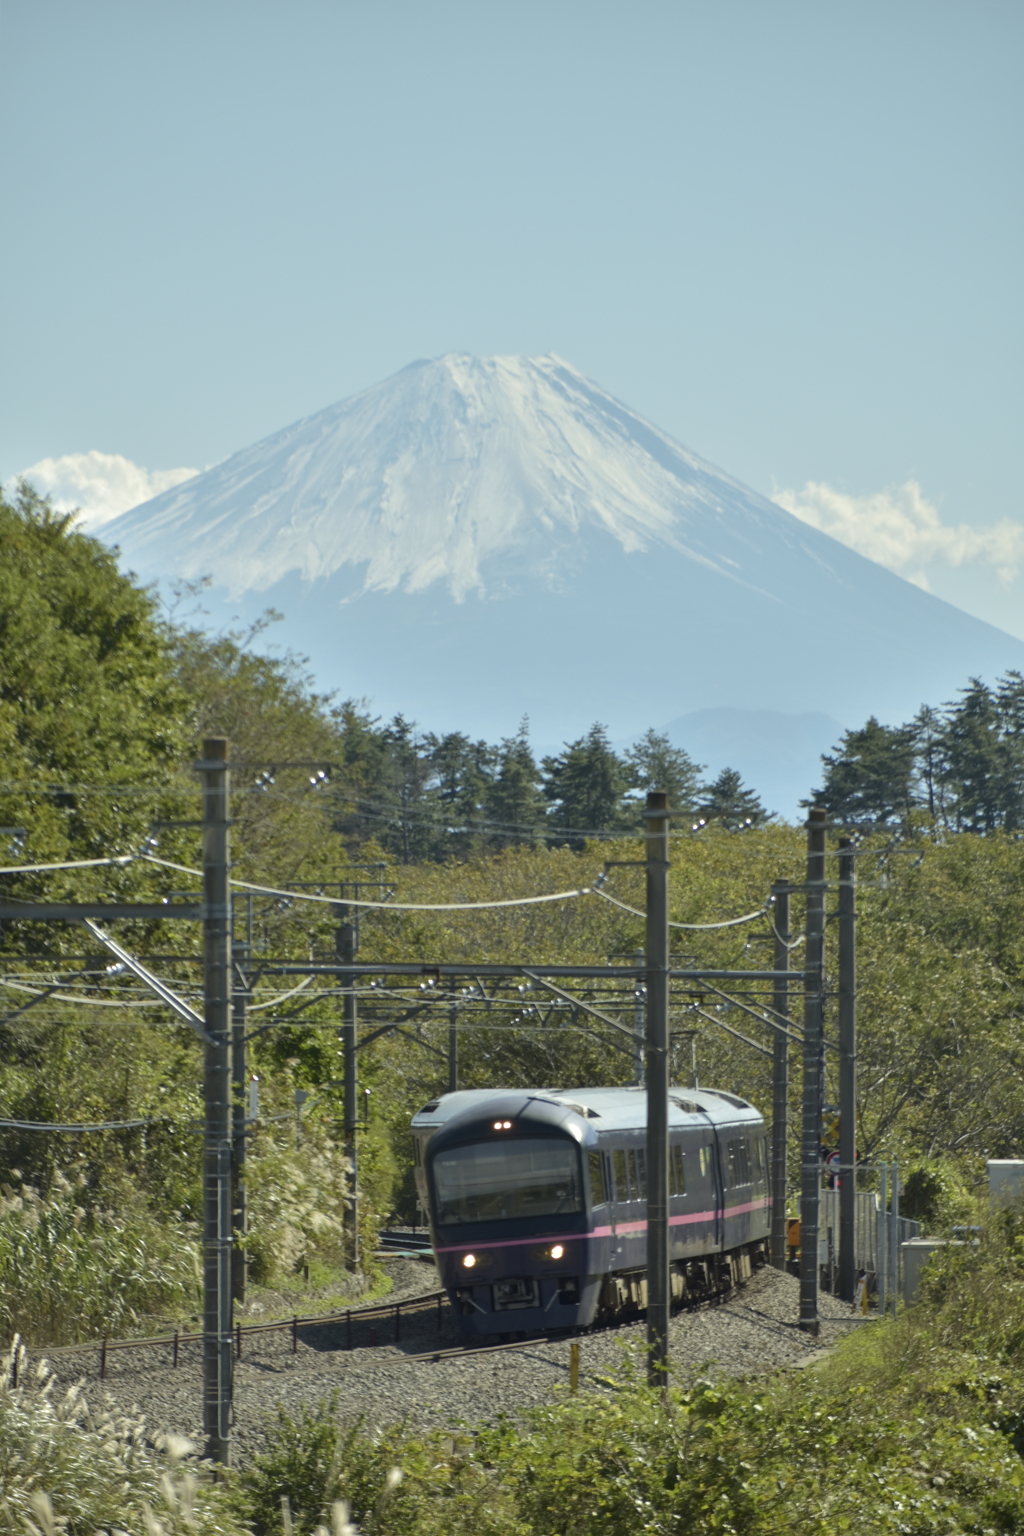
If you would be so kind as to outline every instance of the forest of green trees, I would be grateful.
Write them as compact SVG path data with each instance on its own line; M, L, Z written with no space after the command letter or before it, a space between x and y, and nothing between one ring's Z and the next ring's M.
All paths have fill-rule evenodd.
M157 899L196 884L199 795L193 764L205 735L226 734L235 762L232 839L235 875L279 888L344 881L363 865L404 900L440 904L588 887L607 861L637 860L640 801L647 787L667 788L678 811L670 877L673 919L710 922L761 906L774 879L802 880L804 831L766 816L755 795L728 769L709 785L700 766L654 730L618 755L600 725L537 764L524 725L497 746L376 720L366 704L320 696L299 663L263 655L261 634L216 636L177 618L122 573L108 550L25 489L0 502L0 847L8 849L0 892L16 900ZM859 828L860 1151L902 1160L912 1209L935 1232L972 1219L986 1156L1016 1156L1024 1142L1024 848L1019 840L1024 772L1024 681L1013 673L990 687L970 680L959 698L895 729L871 721L836 744L807 800L825 805L835 826ZM147 1127L82 1136L0 1127L0 1332L45 1346L195 1315L202 1061L199 1047L72 925L14 924L0 932L0 1120L62 1123L146 1119ZM250 1154L250 1275L258 1289L374 1285L378 1275L348 1275L341 1236L350 1176L342 1145L337 998L310 993L307 1006L252 1042L264 1116ZM594 898L466 914L377 912L361 922L361 959L605 962L643 945L643 919ZM360 1146L365 1238L392 1212L410 1215L409 1115L447 1081L428 998L411 1030L424 1049L385 1033L360 1061L373 1106ZM571 1414L535 1425L533 1451L510 1439L477 1460L430 1444L404 1454L424 1503L413 1530L470 1529L453 1507L444 1513L430 1467L442 1467L481 1530L554 1531L533 1508L528 1462L560 1489L559 1438L571 1430ZM527 991L499 1027L469 1026L460 1041L460 1081L465 1084L627 1082L632 1063L597 1032L545 1021ZM744 1389L681 1403L676 1424L714 1424L686 1442L710 1489L717 1446L734 1445L785 1480L784 1451L743 1427ZM255 957L327 958L335 952L332 909L267 898L254 904ZM714 1024L714 1003L690 1019L701 1078L770 1105L768 1064ZM121 922L117 936L187 996L196 997L198 938L191 924ZM684 938L687 955L709 965L759 965L772 938L767 923ZM864 1455L895 1456L900 1413L931 1415L927 1387L885 1380L889 1416ZM1024 1413L1011 1333L989 1346L997 1365L943 1366L949 1382L1006 1374L1005 1414ZM812 1467L819 1424L843 1393L774 1402ZM953 1348L961 1288L936 1299L944 1344L905 1335L905 1356ZM637 1456L659 1456L663 1426L639 1394L635 1406ZM775 1530L738 1489L719 1490L740 1530ZM615 866L608 888L629 907L643 907L642 871ZM994 1255L992 1273L1021 1290L1019 1241L1012 1233ZM1001 1437L962 1476L1007 1478ZM298 1148L288 1118L297 1088L312 1094ZM367 1529L402 1530L404 1504L379 1518L367 1493ZM990 1513L973 1526L940 1523L919 1530L1019 1530ZM600 1531L686 1528L629 1525L629 1495ZM121 864L21 873L22 865L109 859ZM360 1464L373 1487L386 1450L363 1446ZM635 1495L670 1506L683 1482L648 1487ZM986 1386L968 1387L975 1425L987 1424ZM0 1434L15 1433L15 1409L0 1391ZM887 1364L862 1358L863 1379L882 1381ZM689 1044L672 1061L680 1081L692 1070ZM859 1482L848 1491L855 1522L868 1496ZM257 1001L270 1006L277 983L263 979ZM914 1475L900 1463L896 1502ZM580 1439L597 1467L602 1446ZM797 1477L791 1498L813 1500Z

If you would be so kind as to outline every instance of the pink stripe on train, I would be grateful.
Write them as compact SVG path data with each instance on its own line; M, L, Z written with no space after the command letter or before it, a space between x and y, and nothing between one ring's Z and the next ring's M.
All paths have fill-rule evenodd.
M591 1237L602 1237L643 1233L647 1231L647 1220L596 1227L589 1232L560 1235L548 1235L500 1241L489 1241L448 1246L436 1249L438 1253L461 1252L542 1244L563 1244ZM670 1216L669 1226L679 1226L713 1221L720 1214L726 1219L767 1208L769 1201L767 1196L744 1204L727 1207L720 1213L714 1210Z

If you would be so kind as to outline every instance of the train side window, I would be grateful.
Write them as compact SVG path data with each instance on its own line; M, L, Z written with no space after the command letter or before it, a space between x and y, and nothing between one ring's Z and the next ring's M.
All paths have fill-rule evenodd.
M685 1180L683 1150L679 1144L674 1144L670 1150L670 1191L672 1195L680 1196L685 1194Z
M645 1153L644 1149L640 1148L635 1151L638 1189L640 1199L647 1199L647 1182Z
M626 1159L624 1150L616 1149L613 1154L615 1194L618 1201L625 1201L629 1199L629 1191L626 1173Z
M755 1140L755 1152L759 1177L762 1181L767 1179L767 1169L768 1165L767 1152L767 1141L763 1138L759 1138Z
M636 1160L634 1149L629 1149L627 1155L627 1161L630 1191L630 1198L635 1200L639 1198L639 1184L637 1175Z
M746 1140L737 1138L727 1143L727 1157L729 1180L729 1187L737 1187L751 1183L749 1151Z
M592 1148L588 1153L588 1163L590 1182L591 1204L595 1205L604 1204L606 1197L604 1175L603 1158L601 1152Z
M711 1165L711 1159L710 1148L706 1145L699 1148L699 1161L701 1176L707 1178Z

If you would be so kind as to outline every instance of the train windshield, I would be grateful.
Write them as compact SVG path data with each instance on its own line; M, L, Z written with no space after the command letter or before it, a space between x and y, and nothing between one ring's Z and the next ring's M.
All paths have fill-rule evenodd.
M442 1225L575 1213L584 1209L578 1155L575 1144L550 1139L516 1139L458 1146L437 1154L432 1163L438 1223Z

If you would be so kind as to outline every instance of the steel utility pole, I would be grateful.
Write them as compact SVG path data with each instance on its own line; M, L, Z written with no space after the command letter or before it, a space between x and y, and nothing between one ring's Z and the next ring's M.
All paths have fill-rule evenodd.
M232 1402L232 1294L231 997L232 993L229 837L229 776L225 738L207 738L203 744L203 759L196 766L203 776L203 871L204 1009L207 1040L204 1052L203 1262L204 1282L203 1329L203 1415L207 1457L216 1463L230 1465Z
M642 1086L644 1079L644 988L639 974L644 965L644 951L638 950L634 956L638 973L634 988L634 1086Z
M244 1242L247 1231L247 1207L245 1183L247 1088L246 1009L248 988L247 969L251 952L251 920L252 900L249 892L247 941L232 943L233 975L231 1061L232 1073L232 1135L233 1157L232 1180L232 1299L243 1304L246 1300L247 1264Z
M822 1102L823 987L826 812L821 808L810 809L807 824L806 925L802 1123L801 1151L800 1328L816 1337L819 1332L818 1295L821 1114Z
M787 1169L789 1106L789 1037L780 1030L775 1030L773 1042L773 1113L771 1155L771 1199L770 1260L774 1268L784 1270L786 1258L786 1208L788 1184ZM786 882L773 883L774 968L776 972L789 971L790 893ZM774 984L772 1006L776 1016L789 1020L788 982L779 980Z
M668 1028L669 979L668 881L669 858L669 813L667 793L651 790L646 797L646 960L647 964L646 1035L647 1129L646 1136L647 1212L647 1336L649 1385L663 1387L667 1386L669 1314L670 1310L668 1108L669 1033Z
M856 975L855 940L856 910L855 860L852 838L840 838L839 877L838 966L839 972L839 1048L840 1160L839 1291L841 1299L852 1304L855 1298L857 1275L855 1238L856 1188Z
M457 1023L458 1008L453 998L449 1006L448 1055L448 1091L454 1093L458 1088L458 1046Z
M355 993L356 977L350 974L341 976L341 985L344 990L342 1023L344 1122L345 1149L351 1165L351 1227L350 1268L355 1272L359 1265L358 1182L358 1138L357 999ZM350 920L348 905L337 908L342 921L336 933L336 949L340 965L353 965L358 947L358 935L355 923Z

